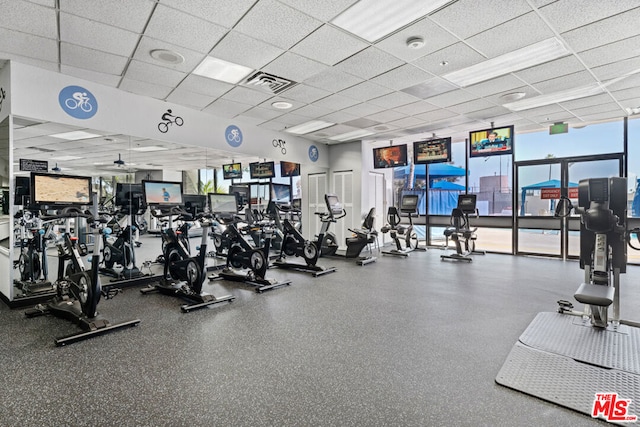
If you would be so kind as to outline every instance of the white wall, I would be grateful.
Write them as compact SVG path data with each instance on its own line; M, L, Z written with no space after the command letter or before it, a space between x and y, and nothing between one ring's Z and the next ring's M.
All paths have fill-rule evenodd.
M353 201L353 223L338 225L347 228L356 228L360 227L363 216L367 214L368 208L364 212L361 197L356 196L363 193L362 189L363 181L360 177L362 176L363 161L361 150L361 144L359 141L350 143L331 145L329 147L329 162L330 166L329 187L332 191L334 188L334 183L332 179L331 173L338 171L353 171L353 192L354 196Z

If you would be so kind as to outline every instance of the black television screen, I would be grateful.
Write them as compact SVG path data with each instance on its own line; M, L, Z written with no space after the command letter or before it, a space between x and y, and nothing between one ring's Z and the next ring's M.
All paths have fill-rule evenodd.
M257 163L259 162L249 163L250 171L250 179L260 179L273 178L275 175L275 168L274 163L272 160L271 162Z
M443 138L426 141L417 141L413 143L413 152L414 164L425 164L434 163L451 162L451 137Z
M26 176L16 176L15 178L14 203L16 205L27 205L29 204L28 200L30 195L30 177Z
M281 177L288 177L299 176L300 174L300 164L291 162L281 161L280 164L280 173Z
M414 213L416 212L419 199L419 196L414 194L407 195L403 195L401 200L400 211L406 213Z
M91 204L91 177L87 177L55 174L37 173L31 173L31 199L34 204L39 205L87 205Z
M287 184L281 184L271 183L271 198L275 203L282 204L287 204L291 202L291 187Z
M208 193L209 203L210 209L212 213L219 214L236 214L238 211L238 205L237 194Z
M144 199L147 205L174 206L178 206L183 204L182 193L182 182L152 181L142 180Z
M116 183L115 205L121 207L127 207L133 204L142 202L143 195L142 184ZM138 199L139 201L135 203L134 199Z
M247 204L249 200L249 189L248 185L233 185L229 187L229 194L237 195L237 201L239 206Z
M223 171L223 179L242 179L242 170L241 163L233 163L231 164L226 164L222 165Z
M476 194L458 194L458 208L460 209L465 213L475 213L476 209Z
M470 157L481 157L495 155L512 154L513 150L514 130L514 126L507 126L498 128L479 130L470 132L469 137Z
M183 194L183 199L184 207L186 211L193 215L196 215L205 211L207 203L207 196L203 195L191 194Z
M401 145L377 148L373 148L374 168L384 168L406 166L408 161L407 158L407 144Z

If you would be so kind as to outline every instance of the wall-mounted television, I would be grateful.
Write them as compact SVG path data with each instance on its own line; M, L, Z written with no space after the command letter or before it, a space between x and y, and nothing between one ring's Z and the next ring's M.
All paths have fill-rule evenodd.
M164 206L177 206L183 204L182 193L183 191L181 182L158 181L142 180L144 199L147 205Z
M234 214L238 213L238 205L237 194L208 193L210 211L215 214Z
M31 172L31 199L33 204L40 205L87 205L91 204L91 177L41 173Z
M469 137L470 157L482 157L494 155L513 154L514 126L510 126L479 130L470 132Z
M223 171L223 179L238 179L242 178L242 168L241 163L233 163L227 164L222 165Z
M15 185L14 192L14 205L29 205L30 187L30 176L16 176L14 184Z
M291 202L291 187L287 184L283 184L271 183L271 198L275 203L282 204L287 204Z
M115 201L115 205L119 207L128 207L131 205L141 207L143 199L143 195L142 184L117 183L116 186Z
M414 164L423 164L447 162L451 162L451 137L443 138L426 141L417 141L413 143L413 154Z
M280 173L281 177L288 177L299 176L300 174L300 164L298 163L282 161L280 163Z
M406 166L408 162L407 157L407 144L401 145L377 148L373 148L374 168L385 168Z
M269 162L265 162L261 163L257 162L251 163L249 164L250 170L250 179L260 179L273 178L275 175L275 166L273 161Z

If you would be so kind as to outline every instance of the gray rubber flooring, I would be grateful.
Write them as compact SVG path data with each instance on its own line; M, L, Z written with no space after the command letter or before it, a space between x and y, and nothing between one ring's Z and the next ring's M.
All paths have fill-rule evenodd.
M476 256L473 264L440 261L441 249L430 249L405 259L381 255L376 263L362 267L343 259L323 259L320 263L338 267L338 272L316 278L298 272L269 270L270 277L292 279L293 285L260 294L240 283L220 282L205 286L206 290L219 295L231 293L237 297L234 302L185 314L180 311L181 300L159 294L141 295L138 288L129 288L112 300L101 301L98 311L112 322L141 318L141 325L60 348L55 347L53 339L76 331L74 325L51 316L25 320L23 311L0 307L0 362L4 368L0 380L0 425L5 426L512 426L605 425L600 421L496 384L494 380L514 344L538 312L555 310L557 299L569 299L583 278L576 262L496 255ZM636 267L631 267L623 279L625 286L622 307L623 318L634 320L640 300ZM151 259L142 255L157 243L147 242L137 260Z

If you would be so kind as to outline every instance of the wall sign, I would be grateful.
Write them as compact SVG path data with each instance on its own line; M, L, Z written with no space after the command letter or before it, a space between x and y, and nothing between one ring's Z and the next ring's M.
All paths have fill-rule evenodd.
M61 90L58 97L60 106L69 115L78 119L88 119L94 116L98 109L98 104L96 99L91 92L84 88L79 86L67 86Z
M277 147L280 148L281 153L284 155L286 154L286 149L285 147L286 143L287 142L281 139L273 139L272 143L273 147Z
M237 126L233 125L229 125L225 131L225 137L228 144L233 147L238 147L242 144L243 138L242 132Z
M172 115L172 109L167 109L165 113L162 114L161 121L158 125L158 130L162 133L166 133L171 125L175 124L177 126L182 126L184 123L182 117Z
M26 159L20 159L19 171L23 171L48 172L48 163L49 162L45 161Z
M308 155L310 160L314 162L316 162L317 161L319 157L319 153L318 149L315 145L311 145L308 150Z

